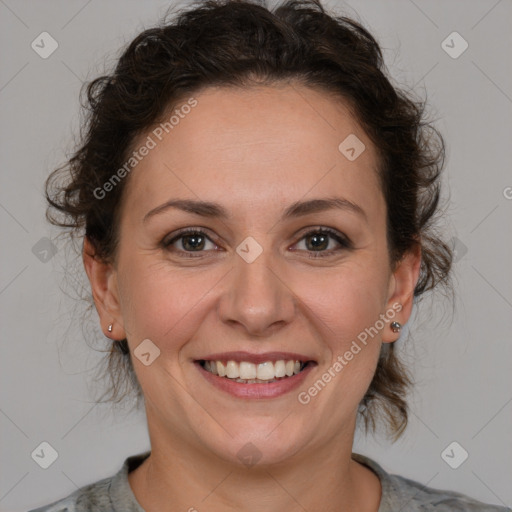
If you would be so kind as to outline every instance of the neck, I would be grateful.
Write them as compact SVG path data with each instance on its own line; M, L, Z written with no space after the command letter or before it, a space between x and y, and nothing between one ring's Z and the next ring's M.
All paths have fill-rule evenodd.
M152 452L148 459L128 476L130 485L138 501L146 512L200 511L207 509L211 512L233 512L241 510L252 512L264 510L270 512L314 510L324 512L357 510L363 512L378 512L382 490L379 479L371 470L351 459L353 436L353 430L351 435L334 439L322 446L316 446L304 450L280 463L263 465L258 463L248 467L228 461L188 443L183 439L170 439L165 435L151 435Z

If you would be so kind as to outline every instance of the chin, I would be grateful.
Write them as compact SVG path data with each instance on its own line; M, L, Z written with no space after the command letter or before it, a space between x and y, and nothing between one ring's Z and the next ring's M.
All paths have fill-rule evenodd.
M260 467L278 464L294 456L305 441L301 442L299 431L296 436L288 423L286 430L276 427L283 423L283 418L265 418L261 421L240 421L237 426L230 422L229 435L224 430L222 438L212 444L213 438L205 439L205 444L210 447L210 450L231 464L249 468L256 466Z

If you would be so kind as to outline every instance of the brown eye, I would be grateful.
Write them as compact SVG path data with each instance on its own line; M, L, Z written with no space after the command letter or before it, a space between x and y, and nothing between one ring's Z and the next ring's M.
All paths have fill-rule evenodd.
M198 253L205 252L205 249L208 250L207 244L210 243L213 249L217 248L217 245L211 241L204 231L197 229L187 229L181 231L169 240L165 240L161 243L165 249L174 252L181 253L190 257L196 257L186 253Z
M180 236L182 246L185 250L189 251L193 251L200 250L204 249L206 238L204 235L195 233L197 234L189 234Z
M301 241L305 239L305 248L306 252L310 253L310 257L314 258L319 257L326 257L339 252L344 249L350 249L352 246L348 239L336 231L328 228L319 228L310 231L303 235Z

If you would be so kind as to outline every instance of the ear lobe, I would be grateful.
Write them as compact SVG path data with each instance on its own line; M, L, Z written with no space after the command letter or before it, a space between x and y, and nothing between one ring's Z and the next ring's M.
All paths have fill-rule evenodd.
M94 301L100 320L103 332L113 339L122 339L127 336L124 331L117 284L117 275L116 271L111 264L100 260L96 255L95 248L86 235L84 239L82 257L85 270L88 276ZM108 332L108 325L113 324L112 331Z
M406 324L410 317L412 311L414 296L414 291L419 277L421 265L421 245L418 243L411 248L397 264L396 268L390 278L390 289L386 308L386 312L391 310L396 312L394 317L386 326L382 336L382 342L395 342L401 334L393 332L389 324L393 321L399 322L402 326ZM392 286L393 280L395 284Z

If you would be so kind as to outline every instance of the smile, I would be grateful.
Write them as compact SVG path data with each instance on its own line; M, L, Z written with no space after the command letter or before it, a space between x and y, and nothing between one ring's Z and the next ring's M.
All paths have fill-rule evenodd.
M295 360L289 360L267 361L257 364L246 361L239 362L231 360L226 362L218 361L209 361L201 360L200 363L203 368L213 374L241 383L269 383L274 382L279 379L284 379L300 373L308 363Z
M292 391L300 386L309 373L318 364L313 361L288 360L264 361L258 364L246 361L195 360L195 365L207 382L223 392L237 398L248 399L265 399L276 398Z

